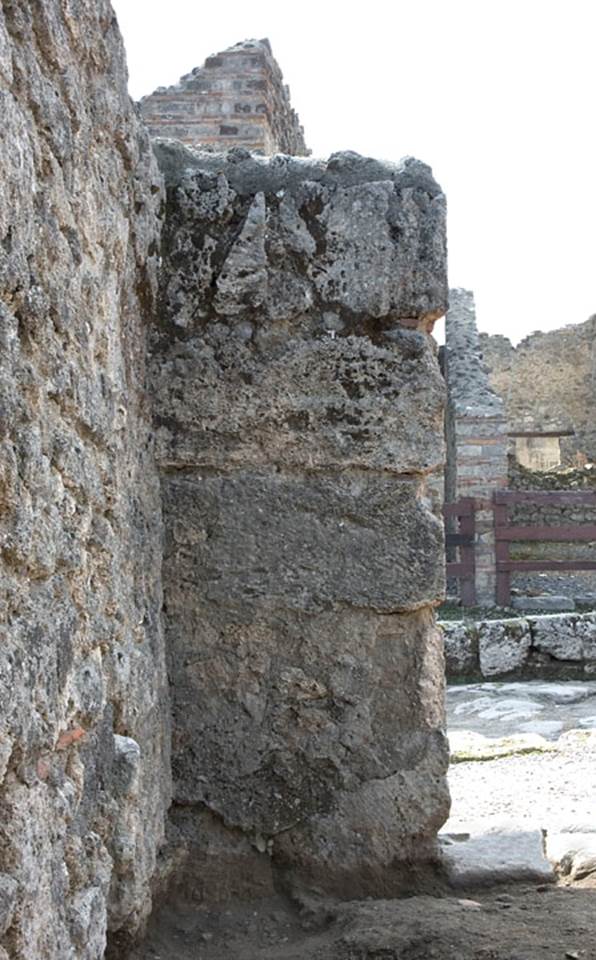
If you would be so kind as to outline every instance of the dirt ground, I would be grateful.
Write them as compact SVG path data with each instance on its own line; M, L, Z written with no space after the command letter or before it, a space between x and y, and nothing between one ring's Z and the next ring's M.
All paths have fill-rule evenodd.
M191 904L164 907L153 920L145 943L133 953L131 960L428 960L573 960L596 960L596 880L592 877L572 885L527 886L517 885L497 889L448 892L440 896L418 896L400 900L327 904L301 911L282 899L230 906L216 913Z
M132 954L130 960L596 960L596 873L572 884L565 881L546 885L511 884L501 887L450 889L446 880L434 875L431 885L418 886L425 894L398 900L311 904L301 909L285 898L225 906L218 911L180 901L155 912L145 943ZM524 825L548 831L554 823L592 823L596 809L595 779L596 751L594 736L579 732L576 736L562 735L557 751L454 764L450 772L453 823L477 817L484 821L504 812ZM456 711L466 691L454 690L448 700L451 724L470 726L470 717ZM498 723L493 718L486 721L490 734L508 732L502 716ZM115 951L109 960L129 960L128 954ZM513 691L518 711L522 698L517 686ZM526 701L534 688L527 684L523 691ZM571 716L575 708L572 697L566 698ZM481 693L488 697L489 685L484 683Z

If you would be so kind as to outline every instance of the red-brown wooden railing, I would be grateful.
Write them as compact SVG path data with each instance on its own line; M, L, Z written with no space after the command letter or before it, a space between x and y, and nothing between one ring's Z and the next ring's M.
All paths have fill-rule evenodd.
M497 605L509 607L511 598L511 572L596 570L596 560L577 559L573 560L535 560L515 561L510 559L509 551L511 542L587 542L596 541L596 524L566 525L516 525L511 523L509 516L509 507L516 504L530 503L534 505L559 506L570 506L587 505L596 507L596 491L519 491L501 490L495 492L493 501L495 532L497 580Z
M474 606L476 601L475 576L475 498L467 497L451 503L444 503L443 512L445 519L454 518L457 522L457 531L446 530L446 547L457 547L459 551L459 560L454 562L450 561L446 563L446 577L458 578L460 582L460 598L462 606Z

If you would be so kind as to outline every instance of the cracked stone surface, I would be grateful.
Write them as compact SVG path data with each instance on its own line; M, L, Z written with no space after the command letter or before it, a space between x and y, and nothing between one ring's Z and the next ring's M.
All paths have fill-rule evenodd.
M443 591L442 528L426 478L441 468L444 388L432 342L425 332L445 307L444 199L428 168L412 158L393 166L345 152L323 161L279 157L268 160L237 150L218 155L194 152L162 140L156 146L168 189L160 326L153 337L152 385L166 529L164 575L174 717L175 823L181 845L193 847L186 867L190 885L212 900L259 885L271 891L276 874L347 897L399 889L412 861L428 862L436 855L436 832L447 813L442 697L444 660L431 606Z
M136 931L151 908L151 882L169 800L168 713L161 611L159 482L151 452L149 411L144 390L146 330L155 304L161 180L145 134L128 99L122 43L109 2L38 0L33 4L0 2L0 145L2 188L0 192L0 584L0 892L0 956L16 960L99 960L104 954L107 932Z

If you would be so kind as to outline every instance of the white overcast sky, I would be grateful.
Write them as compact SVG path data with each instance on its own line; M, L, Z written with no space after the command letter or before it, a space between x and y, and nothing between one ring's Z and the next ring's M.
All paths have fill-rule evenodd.
M161 85L171 85L210 55L246 38L269 37L304 127L308 145L317 157L345 148L392 161L411 154L430 164L448 199L449 272L451 285L469 287L476 293L479 328L518 340L530 332L583 321L596 310L596 139L595 0L369 0L365 3L264 0L228 0L224 3L185 0L112 0L127 47L131 94L136 100Z

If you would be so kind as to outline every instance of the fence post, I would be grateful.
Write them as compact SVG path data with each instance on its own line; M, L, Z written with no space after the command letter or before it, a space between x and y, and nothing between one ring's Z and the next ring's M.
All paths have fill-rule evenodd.
M460 503L469 505L469 513L459 517L459 532L472 538L470 544L460 546L460 561L470 567L470 573L464 576L460 582L460 595L462 607L470 607L476 605L475 562L475 502L473 498L463 498Z
M500 564L509 562L509 541L500 539L499 535L501 530L506 529L508 525L508 508L507 503L500 503L498 493L494 493L494 516L495 540L496 570L496 601L498 606L505 607L510 606L511 598L511 575L509 570L503 568Z

